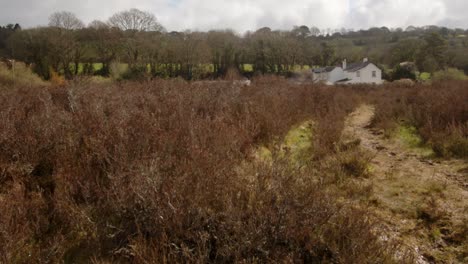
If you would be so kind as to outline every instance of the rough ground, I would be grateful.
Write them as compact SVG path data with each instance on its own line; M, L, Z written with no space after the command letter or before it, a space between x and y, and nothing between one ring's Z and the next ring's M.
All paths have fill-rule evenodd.
M371 166L371 176L367 179L373 186L373 197L370 203L375 209L377 216L383 219L386 225L388 236L400 239L418 253L418 263L468 263L468 245L467 241L468 231L468 186L467 163L460 160L442 160L432 159L419 149L409 148L401 140L385 138L382 132L368 128L374 113L373 106L363 105L350 115L346 122L344 136L346 140L360 140L361 147L372 155Z

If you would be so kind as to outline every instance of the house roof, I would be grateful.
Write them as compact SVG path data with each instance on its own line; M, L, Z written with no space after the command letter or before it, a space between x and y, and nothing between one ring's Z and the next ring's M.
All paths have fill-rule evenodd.
M336 83L345 83L343 82L351 81L351 79L347 78L344 79L336 81Z
M336 67L337 66L327 66L329 67L319 68L313 69L313 72L316 73L320 73L329 72L333 71Z
M347 68L343 70L350 72L354 72L362 69L366 67L370 64L372 64L372 63L367 61L367 62L352 63L352 64L347 65Z

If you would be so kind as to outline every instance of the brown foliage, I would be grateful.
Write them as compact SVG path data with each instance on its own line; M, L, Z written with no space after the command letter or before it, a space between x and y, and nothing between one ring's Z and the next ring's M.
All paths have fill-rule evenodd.
M451 156L460 157L468 157L468 82L464 81L448 81L444 82L437 82L430 85L423 85L421 84L411 87L388 85L382 89L369 95L371 99L376 105L376 113L373 124L383 128L390 128L396 124L406 124L416 127L419 133L427 144L431 146L438 155L447 157Z
M181 81L160 81L140 83L120 83L109 85L85 85L75 84L47 89L20 87L0 90L0 185L0 262L10 263L85 262L129 262L138 263L161 262L229 262L392 263L397 249L393 243L383 243L375 233L378 227L367 211L342 204L315 179L325 176L313 168L299 169L291 167L286 159L278 159L271 166L253 162L244 168L244 164L255 146L282 138L292 126L308 119L319 120L312 151L315 161L324 155L331 155L339 138L345 116L355 105L356 101L350 89L291 85L283 79L262 77L248 87L226 87L226 83L188 83Z

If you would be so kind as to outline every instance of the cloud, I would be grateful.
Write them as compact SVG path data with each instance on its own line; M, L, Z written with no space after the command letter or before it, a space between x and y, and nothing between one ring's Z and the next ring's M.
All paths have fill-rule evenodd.
M137 8L154 13L162 24L169 30L182 30L187 29L198 30L221 29L229 28L241 32L248 30L254 30L264 26L268 26L274 29L290 29L295 25L316 26L320 28L368 28L374 26L403 27L411 25L444 25L452 27L468 28L468 18L465 14L468 9L468 1L464 0L352 0L203 0L87 0L78 1L74 0L18 0L12 1L2 0L0 12L0 24L19 23L27 27L47 24L48 17L52 12L64 10L73 12L86 23L96 19L105 20L116 12L131 8Z
M437 24L442 20L447 17L447 13L446 4L447 0L433 0L429 1L425 0L413 0L409 1L405 0L383 0L379 1L365 0L354 0L353 6L351 6L350 15L347 22L352 26L357 28L377 26L398 27L405 27L411 25L420 26Z
M277 29L289 29L296 25L316 25L322 27L338 26L344 17L348 6L341 5L342 0L328 0L326 4L321 0L311 0L307 1L299 0L291 0L287 1L279 0L255 0L257 1L243 0L230 1L228 0L210 1L198 0L181 0L177 7L183 10L174 10L177 15L161 20L167 22L168 27L173 24L177 29L186 28L194 28L204 30L216 28L230 28L240 31L253 30L265 26Z

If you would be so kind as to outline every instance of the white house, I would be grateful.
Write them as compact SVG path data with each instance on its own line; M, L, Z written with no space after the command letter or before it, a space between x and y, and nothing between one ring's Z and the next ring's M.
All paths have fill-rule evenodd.
M362 62L350 64L348 65L346 60L343 61L342 67L336 66L321 68L317 69L313 69L313 78L314 82L324 82L330 85L335 84L383 84L382 75L382 71L374 64L370 62L365 58Z
M334 66L329 67L313 69L313 81L316 82L324 82L330 85L331 85L339 81L344 79L344 72L342 68Z

